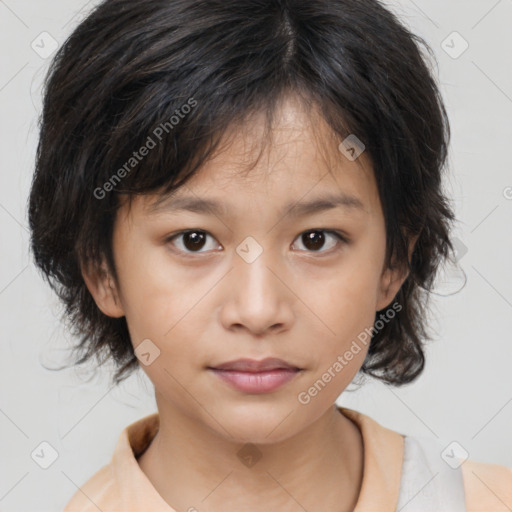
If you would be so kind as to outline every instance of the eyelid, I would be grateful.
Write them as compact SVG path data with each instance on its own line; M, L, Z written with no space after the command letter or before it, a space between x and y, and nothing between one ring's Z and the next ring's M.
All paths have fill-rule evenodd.
M342 231L336 229L320 228L311 228L304 231L300 232L294 240L305 234L313 232L321 232L333 235L341 242L341 245L345 245L350 243L349 237ZM214 236L206 230L197 228L188 229L182 230L166 237L165 239L165 243L171 243L176 238L182 235L193 232L199 232L211 237L216 240ZM338 251L342 247L338 247L325 251L298 251L313 255L318 255L329 254ZM188 252L177 249L178 252L185 257L195 257L194 254L209 254L211 251L204 251Z
M194 228L190 229L182 230L166 237L165 240L165 244L171 243L172 246L172 241L182 235L193 232L203 233L208 236L216 240L214 236L210 233L203 229L197 228L195 229ZM209 254L211 251L203 251L189 252L183 251L177 248L175 248L178 253L187 257L194 257L195 254Z
M303 252L309 255L319 255L320 257L324 255L329 255L338 252L341 248L341 246L346 245L350 243L348 236L343 232L335 229L321 228L314 228L303 231L296 238L296 239L305 234L313 232L321 232L333 235L337 238L340 243L335 247L328 250L316 251L298 251Z

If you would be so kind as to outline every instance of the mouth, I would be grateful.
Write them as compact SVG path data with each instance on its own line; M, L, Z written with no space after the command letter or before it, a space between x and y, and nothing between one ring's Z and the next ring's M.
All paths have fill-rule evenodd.
M268 358L260 361L249 359L240 359L221 364L214 367L207 368L224 382L241 392L252 394L260 394L273 392L280 388L290 381L303 370L280 359L274 358Z
M259 361L251 359L239 359L231 361L212 367L207 367L210 369L222 371L234 371L248 373L258 373L279 370L290 370L299 371L301 369L283 360L276 358L267 358Z

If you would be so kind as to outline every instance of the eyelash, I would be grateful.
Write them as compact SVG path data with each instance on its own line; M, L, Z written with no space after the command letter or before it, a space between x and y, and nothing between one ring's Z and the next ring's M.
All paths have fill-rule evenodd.
M301 251L304 252L308 252L312 254L328 254L340 250L342 245L348 244L349 240L340 232L333 230L319 228L317 229L310 229L299 234L297 238L299 238L303 235L310 233L315 233L320 232L334 235L341 243L339 246L327 251ZM203 233L214 238L210 233L201 229L188 229L174 234L166 238L165 243L171 243L172 245L173 240L188 233ZM195 257L194 254L202 254L208 251L185 251L178 249L178 252L185 255L184 257Z

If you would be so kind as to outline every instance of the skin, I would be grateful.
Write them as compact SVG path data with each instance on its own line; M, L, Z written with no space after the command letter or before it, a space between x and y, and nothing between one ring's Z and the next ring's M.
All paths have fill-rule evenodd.
M118 279L83 269L85 281L99 308L110 317L125 316L134 348L148 338L161 352L149 366L140 365L154 384L161 428L145 453L138 459L139 465L166 502L179 511L215 512L227 509L256 512L319 510L348 512L356 506L363 474L363 441L358 427L335 408L335 401L352 380L364 362L367 345L305 406L296 398L322 376L365 328L373 326L375 312L390 305L407 275L405 270L385 268L385 223L373 171L365 152L353 163L336 148L340 142L315 110L306 112L293 97L282 102L274 127L272 141L255 167L246 175L239 171L256 160L263 120L254 115L250 122L226 135L226 145L176 195L219 199L228 210L224 215L162 210L156 213L150 210L158 195L138 196L119 209L114 228L113 247ZM269 394L240 393L206 368L239 358L261 359L275 356L303 369L289 383ZM300 217L280 212L285 203L313 199L328 192L355 195L363 205L362 209L340 207ZM264 251L250 264L240 257L235 250L250 235ZM169 242L170 236L186 229L197 229L208 233L203 246L196 249L181 235ZM341 231L349 240L345 243L326 231L317 249L301 235L312 229ZM257 464L247 468L235 454L249 442L262 454Z

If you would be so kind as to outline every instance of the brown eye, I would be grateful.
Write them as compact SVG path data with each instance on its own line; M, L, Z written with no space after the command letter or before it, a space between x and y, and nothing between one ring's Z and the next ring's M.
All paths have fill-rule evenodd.
M322 232L318 231L313 231L315 232L310 232L303 235L302 234L305 247L309 250L317 251L321 249L325 242L325 236Z
M183 244L187 249L192 251L199 250L204 246L205 242L205 234L202 232L196 232L188 232L183 235Z
M169 238L168 242L169 242L176 246L181 252L188 253L195 253L207 252L202 250L206 244L207 239L210 235L204 231L196 230L192 230L179 233ZM174 243L175 240L179 241L181 243Z
M210 252L220 246L211 242L211 246L208 249L208 238L215 240L209 233L198 229L194 230L183 231L167 238L167 242L172 244L175 248L186 256L196 253L198 254ZM337 232L324 229L316 229L302 233L298 238L304 247L306 252L327 253L331 249L344 243L348 243L348 241L344 236ZM327 249L321 250L327 247Z
M339 239L338 241L344 242L345 240L341 235L335 232L326 230L319 229L317 230L312 230L301 234L299 238L306 250L310 252L322 252L320 253L328 252L328 249L336 246L336 242L327 243L329 246L327 250L320 250L326 245L326 241L328 242L330 237Z

